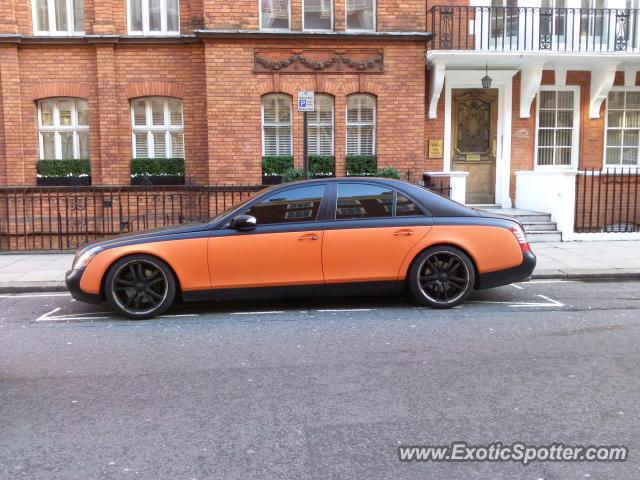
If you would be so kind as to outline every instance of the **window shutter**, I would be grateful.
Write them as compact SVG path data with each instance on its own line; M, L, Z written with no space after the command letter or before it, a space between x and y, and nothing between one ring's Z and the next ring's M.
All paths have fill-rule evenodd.
M371 155L375 154L375 112L376 102L375 98L369 95L353 95L348 98L347 107L347 155Z
M291 155L292 150L291 139L291 99L283 95L269 95L263 98L263 153L265 156L280 155Z
M171 133L172 147L172 153L171 158L184 158L184 137L183 133Z
M134 122L134 126L146 126L146 117L145 100L133 100Z
M149 154L147 142L147 133L135 133L135 158L148 158Z
M155 132L151 135L153 135L154 147L154 158L166 158L166 132Z
M151 104L152 122L153 126L165 126L164 109L164 100L160 98L151 98Z
M173 99L170 99L169 103L171 126L182 126L183 122L182 101Z

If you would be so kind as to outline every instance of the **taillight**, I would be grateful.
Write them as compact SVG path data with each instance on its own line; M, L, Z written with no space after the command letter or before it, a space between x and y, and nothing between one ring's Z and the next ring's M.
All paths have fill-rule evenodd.
M514 234L523 253L531 252L531 248L527 240L525 233L520 225L517 225L510 228L510 231Z

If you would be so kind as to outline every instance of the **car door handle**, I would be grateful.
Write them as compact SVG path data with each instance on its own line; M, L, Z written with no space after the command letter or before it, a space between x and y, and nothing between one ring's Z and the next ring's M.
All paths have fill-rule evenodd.
M318 240L319 236L318 235L314 233L309 233L311 234L305 234L299 237L298 240L302 241L307 240L311 240L313 241Z
M414 231L410 229L402 229L394 232L394 235L397 236L410 236L414 234Z

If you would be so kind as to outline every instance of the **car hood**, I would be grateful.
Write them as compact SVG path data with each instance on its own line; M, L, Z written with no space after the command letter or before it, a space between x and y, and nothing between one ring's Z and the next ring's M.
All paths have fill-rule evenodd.
M122 234L103 240L99 240L85 246L84 249L98 247L107 248L124 244L139 243L143 243L147 240L165 236L185 234L204 230L208 227L208 223L196 222L170 226L147 230L139 232Z

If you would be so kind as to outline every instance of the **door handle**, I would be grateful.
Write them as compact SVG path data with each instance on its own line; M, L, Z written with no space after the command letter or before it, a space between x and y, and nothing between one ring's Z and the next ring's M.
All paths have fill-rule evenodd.
M299 237L298 240L302 241L307 240L311 240L313 241L318 240L319 236L318 235L314 233L309 233L311 234L305 234Z
M397 236L410 236L414 234L414 231L410 229L402 229L394 232L394 235Z

